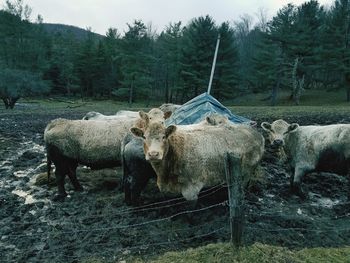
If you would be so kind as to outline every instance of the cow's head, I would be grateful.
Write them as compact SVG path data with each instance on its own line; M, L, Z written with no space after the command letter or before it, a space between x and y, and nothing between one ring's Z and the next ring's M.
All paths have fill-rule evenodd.
M220 125L224 125L228 123L228 119L227 116L222 115L217 113L213 113L206 117L206 122L211 125L214 126Z
M146 113L142 111L139 112L140 117L145 123L145 127L147 127L149 123L153 123L158 122L162 124L164 124L164 120L165 120L171 116L172 112L168 111L169 112L164 112L157 108L153 108L147 113Z
M286 121L280 119L275 121L271 124L267 122L262 122L261 126L267 133L272 146L276 147L283 147L285 143L285 138L288 134L296 131L299 126L297 123L288 124Z
M151 122L145 131L141 129L133 126L130 130L135 136L143 138L144 144L144 151L146 160L153 162L157 162L161 161L168 151L169 148L168 137L175 132L177 126L171 125L166 128L163 124L156 122Z
M170 112L164 112L157 108L153 108L147 113L143 111L139 111L140 120L139 118L135 123L135 127L142 128L144 131L148 127L150 123L157 123L164 124L164 121L171 116L172 113Z

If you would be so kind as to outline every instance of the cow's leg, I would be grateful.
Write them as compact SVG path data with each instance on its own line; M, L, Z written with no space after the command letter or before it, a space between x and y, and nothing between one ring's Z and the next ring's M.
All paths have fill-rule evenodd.
M70 162L68 166L68 175L73 186L75 191L83 191L83 188L79 182L76 175L76 171L78 164L74 162Z
M56 165L55 175L56 179L57 186L58 188L58 192L53 199L53 201L64 201L64 200L67 195L64 185L65 181L65 170L64 168L59 166L60 165Z
M348 193L347 198L349 202L350 200L350 173L347 174L348 184Z
M190 224L196 224L195 218L196 214L195 216L191 211L196 209L198 202L197 203L199 193L203 186L203 183L199 182L195 184L191 184L187 187L182 189L182 193L183 197L187 200L185 207L188 212L184 215L186 215L186 218Z
M296 194L302 198L303 199L307 198L306 197L306 195L302 188L301 184L301 180L304 175L308 172L312 171L315 168L303 166L296 166L294 171L294 175L291 179L291 189L292 193Z
M349 202L350 200L350 163L348 166L347 178L348 180L348 193L347 198Z

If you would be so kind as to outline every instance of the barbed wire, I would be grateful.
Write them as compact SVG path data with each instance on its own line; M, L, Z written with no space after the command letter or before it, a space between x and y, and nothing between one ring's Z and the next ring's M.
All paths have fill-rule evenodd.
M168 208L188 203L189 202L182 197L178 197L180 198L176 198L159 202L157 202L133 208L128 208L124 210L118 211L115 213L108 213L107 217L121 216L125 216L123 215L132 213L141 212L145 212L153 210ZM217 185L208 189L204 190L199 197L198 200L200 200L204 198L214 194L219 191L223 188L222 183L221 185ZM102 217L106 217L106 214L101 214L99 215L94 215L83 217L79 217L78 219L82 221L85 220L98 218ZM177 200L181 200L181 202L179 202L172 204L160 206L156 206L156 205L166 203L170 203ZM31 223L21 222L13 222L10 224L21 225L26 225ZM51 222L46 221L42 221L33 225L46 224ZM56 207L60 208L63 212L67 212L64 209L59 206Z
M134 211L132 210L133 208L120 211L113 213L108 213L108 215L104 214L80 217L76 218L75 216L73 219L77 224L81 224L81 220L82 221L104 217L109 217L109 218L117 216L122 216L129 213L136 212L146 212L152 210L168 208L183 204L184 204L188 201L185 200L174 204L165 205L157 207L152 207L138 210ZM300 205L295 205L296 211L295 213L290 213L290 205L285 209L288 211L280 210L279 211L275 210L270 212L266 212L252 213L251 211L245 216L256 216L285 217L289 219L298 219L301 217L305 217L307 218L311 216L302 211L298 212ZM32 226L39 225L52 224L51 220L49 221L44 221L33 224L34 223L22 222L11 222L11 224L20 225ZM207 197L213 194L222 189L222 187L217 189L214 192L213 189L223 185L219 185L206 190L207 194L201 195L201 198ZM348 214L334 216L325 218L326 217L322 217L322 219L329 220L335 220L340 219L346 217L350 217L350 213L346 213ZM183 200L182 196L181 198L177 198L169 200L162 202L154 203L146 205L149 206L156 204L169 202L172 200ZM311 206L306 206L304 207L308 208ZM55 224L55 226L59 226L59 224ZM127 210L131 211L133 212L128 212ZM141 207L146 207L144 206L140 206ZM349 202L343 203L345 204ZM137 209L140 207L135 208Z
M179 216L188 214L193 213L201 212L215 207L227 205L227 201L225 201L219 203L202 208L191 210L182 211L164 218L155 219L140 223L133 224L129 225L120 225L111 227L97 228L91 228L82 230L66 231L60 231L60 234L67 234L83 232L98 231L104 231L116 229L121 229L138 227L150 224L157 223L164 221L173 219L174 218ZM26 237L29 235L20 234L18 235L6 235L9 237ZM43 234L31 234L30 237L35 236L41 235Z
M273 229L266 229L254 227L246 226L245 228L252 230L262 230L266 232L270 232L287 231L292 231L290 230L297 231L316 232L322 232L324 233L336 231L340 232L344 231L350 231L350 227L339 228L333 227L327 227L323 229L314 229L298 227L284 228L276 228L276 227Z
M285 203L283 199L282 201L284 204L288 204L288 208L294 207L299 208L307 207L306 208L314 207L318 208L319 207L324 208L331 209L335 206L343 205L347 205L350 204L350 201L336 203L332 205L323 205L315 203L309 204L293 204L286 202ZM255 202L250 200L245 200L245 203L251 205L258 205L260 206L265 203L263 201L259 202Z

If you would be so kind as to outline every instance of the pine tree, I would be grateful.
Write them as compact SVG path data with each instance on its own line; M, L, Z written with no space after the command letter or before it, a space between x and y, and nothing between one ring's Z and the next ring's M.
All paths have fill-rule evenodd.
M350 29L350 4L348 0L337 0L334 4L327 16L325 27L322 34L322 47L320 52L324 67L324 71L328 72L328 82L337 83L336 89L337 88L345 87L347 96L347 101L350 102Z
M181 89L180 66L180 43L182 35L182 31L181 22L177 22L179 23L170 24L166 27L165 31L162 32L157 40L158 59L159 63L157 63L157 70L161 76L161 80L164 86L164 92L165 102L173 102L178 93Z
M216 28L215 23L211 17L207 15L206 17L202 17L196 18L189 23L184 29L181 47L181 73L183 81L183 88L181 96L181 101L184 101L206 91L210 76L211 68L216 41L218 33Z
M142 21L135 20L133 25L128 25L129 29L125 34L121 41L121 51L120 55L121 59L121 72L122 76L121 87L113 93L116 95L123 98L127 97L130 105L137 97L149 99L149 92L151 89L151 63L153 62L153 58L151 50L151 44L152 40L147 35L146 27Z
M218 30L220 37L220 43L214 77L212 90L212 94L218 99L231 98L238 95L240 91L238 84L238 55L235 40L234 30L230 26L228 22L224 22L226 23L222 23Z

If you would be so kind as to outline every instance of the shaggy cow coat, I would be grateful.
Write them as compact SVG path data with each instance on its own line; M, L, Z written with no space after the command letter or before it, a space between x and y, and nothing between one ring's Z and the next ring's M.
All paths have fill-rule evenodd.
M294 173L291 177L291 185L293 191L303 196L305 196L300 186L301 179L305 174L313 171L332 172L340 174L348 174L350 170L350 124L340 124L321 126L300 126L296 123L290 124L282 120L275 120L272 124L265 122L261 124L262 128L267 132L271 143L274 147L278 147L282 148L290 161L290 164L294 170Z
M161 191L167 191L175 193L180 193L188 200L196 200L201 189L205 186L211 186L225 182L224 159L226 153L231 152L240 157L242 162L242 171L245 183L254 177L254 172L260 162L264 149L264 139L257 131L246 125L215 126L205 125L201 128L197 125L195 129L190 129L172 125L167 128L159 124L150 124L144 133L142 130L135 127L131 129L134 135L143 138L145 158L150 162L157 175L157 185Z
M146 186L150 178L157 178L156 174L150 163L145 159L145 155L143 149L143 142L142 138L136 137L129 134L124 138L122 145L122 155L123 177L123 181L125 197L125 202L130 205L135 205L139 203L140 194ZM203 125L226 125L228 121L227 117L217 114L212 114L200 123L191 125L187 125L179 126L184 130L203 129ZM149 114L145 115L140 115L147 120Z
M56 169L55 173L58 186L58 199L61 199L67 195L64 188L64 181L65 175L69 176L74 186L75 190L83 190L76 177L76 169L79 163L95 169L105 168L117 166L121 164L120 149L121 151L121 141L128 132L130 127L134 125L135 120L122 117L120 120L106 121L100 121L92 120L88 121L80 120L57 119L50 122L45 129L44 136L47 151L48 165L48 175L50 170L51 162L55 164Z

